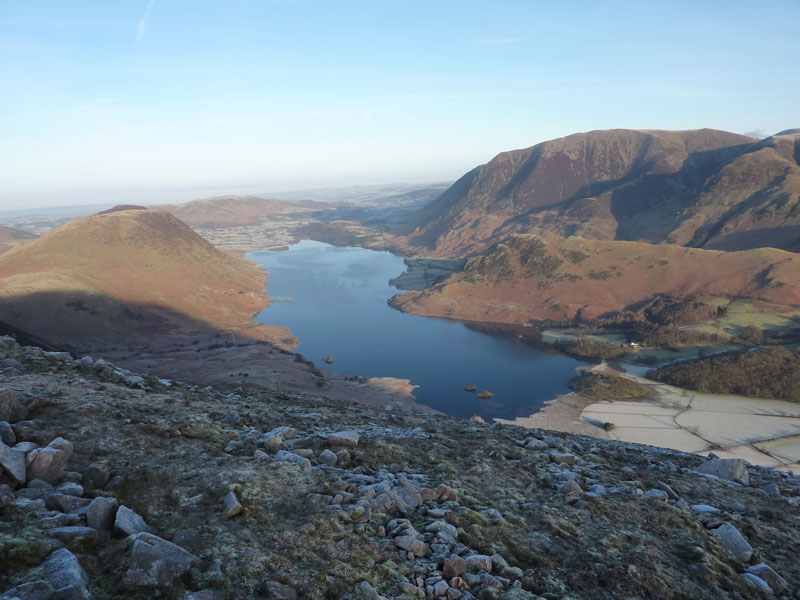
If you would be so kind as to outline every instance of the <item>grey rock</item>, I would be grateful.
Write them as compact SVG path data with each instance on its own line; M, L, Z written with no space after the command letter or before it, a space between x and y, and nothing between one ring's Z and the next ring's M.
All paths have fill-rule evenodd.
M118 490L123 487L127 480L121 475L116 475L111 478L105 486L105 490L112 491Z
M7 445L7 446L12 447L16 444L16 436L10 424L6 421L0 421L0 441Z
M418 508L422 503L422 498L418 488L405 477L401 475L398 478L399 487L395 491L405 505L412 510Z
M36 420L22 420L12 424L12 427L19 443L21 441L30 441L35 438L35 437L42 426L40 422Z
M780 595L788 589L788 582L770 567L764 563L760 563L756 565L753 565L747 568L747 573L751 573L767 583L775 595Z
M90 527L76 526L65 526L63 527L56 527L49 530L47 534L69 546L81 540L95 540L98 536L97 530Z
M82 483L85 489L103 489L109 481L111 476L110 470L108 466L102 463L92 463L85 470L82 477Z
M87 514L87 522L88 526L100 531L113 531L115 520L119 504L116 498L108 497L97 497L91 501L88 507Z
M749 484L749 476L747 470L747 461L738 458L728 459L713 458L694 469L696 473L712 475L724 479L732 481L740 481L746 484Z
M63 478L63 469L71 457L73 451L72 444L63 438L58 437L54 440L46 447L33 450L26 456L26 460L29 479L41 479L52 484L58 483Z
M46 504L48 509L60 511L66 513L72 513L86 508L90 504L91 500L87 498L81 498L55 492L46 497Z
M84 493L84 488L79 484L71 482L64 482L55 487L55 491L62 494L69 495L77 497L82 497Z
M154 529L147 525L143 518L125 505L121 505L117 510L114 523L114 532L119 535L128 536L143 533L153 534Z
M438 520L425 527L425 531L430 531L438 533L443 532L450 536L451 538L456 539L458 538L458 532L456 527L442 520Z
M236 495L232 490L224 498L224 504L222 516L226 520L230 519L242 513L243 512L243 508Z
M44 526L50 528L73 526L78 525L82 523L82 518L80 515L60 513L55 515L42 518L40 522Z
M434 597L444 597L447 593L450 588L446 581L440 581L433 585L433 593Z
M465 557L468 570L474 572L482 570L491 573L493 566L492 561L490 556L478 554Z
M716 529L711 532L714 537L733 554L738 558L744 562L749 561L753 553L753 549L747 541L736 528L731 524L726 522Z
M284 462L298 465L305 471L310 472L312 468L311 462L307 459L296 454L285 450L279 450L274 457L274 462Z
M263 583L261 587L262 592L269 598L277 600L297 600L298 596L296 590L290 586L279 583L279 582L270 580Z
M657 500L665 501L668 499L668 495L665 491L658 489L649 489L644 494L645 497L653 498Z
M38 445L32 442L26 441L21 442L17 442L14 447L14 449L23 452L26 456L32 451L39 447Z
M139 533L135 537L131 550L131 568L126 573L123 579L123 585L130 588L161 588L169 585L193 568L199 567L201 563L199 558L177 545L149 533Z
M359 600L386 600L384 596L380 595L368 582L364 581L356 586L354 593L355 598Z
M93 368L95 363L94 359L90 356L84 356L77 362L81 367L87 370Z
M430 549L424 541L410 535L404 535L394 538L394 543L402 549L413 554L418 557L423 557L430 554Z
M780 497L781 495L780 489L777 484L771 483L763 488L766 493L771 496L776 497Z
M46 581L42 580L21 585L14 588L0 595L0 600L49 600L54 595L54 588Z
M762 591L768 594L774 593L768 583L759 577L749 572L745 572L739 576L741 577Z
M11 490L11 489L8 485L0 484L0 508L9 504L15 501L15 494Z
M329 443L334 446L353 447L357 446L361 437L357 431L349 430L347 431L341 431L329 434L327 439Z
M558 488L559 492L567 495L574 494L582 494L583 490L580 485L576 481L571 479L567 481Z
M80 483L82 479L82 475L81 472L64 470L63 473L63 481L74 483Z
M19 485L25 482L27 476L26 461L24 453L18 450L12 448L0 441L0 466L3 472L8 475L15 484Z
M575 455L568 453L562 453L554 452L551 456L552 461L557 464L561 464L574 465L576 461Z
M283 443L283 439L278 435L270 434L266 434L262 440L262 444L265 449L270 452L277 452L281 447Z
M692 512L700 514L709 514L713 515L720 514L720 509L714 507L706 504L697 504L690 506Z
M678 500L679 496L672 487L662 481L658 481L657 484L658 488L666 493L671 500Z
M331 466L335 466L337 462L337 458L336 454L329 449L325 449L324 451L320 453L319 458L320 462L327 465Z
M289 426L282 426L273 429L264 436L278 435L282 440L290 440L296 438L298 434L297 429Z
M88 577L75 556L68 549L59 549L52 553L43 564L47 580L55 590L54 598L61 600L87 600L91 598L88 588Z
M11 390L0 388L0 421L15 423L22 421L27 417L27 409L16 397L15 393Z
M53 485L45 481L38 479L32 479L27 482L26 487L32 489L36 489L51 493L55 491L55 489Z

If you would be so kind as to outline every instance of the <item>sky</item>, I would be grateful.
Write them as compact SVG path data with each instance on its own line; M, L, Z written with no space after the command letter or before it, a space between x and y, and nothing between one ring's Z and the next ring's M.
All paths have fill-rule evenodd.
M247 193L367 184L453 180L502 151L525 147L576 132L612 128L688 129L707 127L763 136L800 125L800 35L800 1L784 0L686 2L479 0L0 0L0 210L111 201L164 201L228 193Z

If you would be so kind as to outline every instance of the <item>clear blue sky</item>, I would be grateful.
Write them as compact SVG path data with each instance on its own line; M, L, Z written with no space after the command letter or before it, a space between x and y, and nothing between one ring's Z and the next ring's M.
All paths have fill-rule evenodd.
M0 209L106 200L122 189L146 202L156 189L167 195L206 190L255 192L337 185L453 179L500 152L580 131L618 127L678 129L708 127L765 134L800 125L800 1L655 2L494 0L0 0Z

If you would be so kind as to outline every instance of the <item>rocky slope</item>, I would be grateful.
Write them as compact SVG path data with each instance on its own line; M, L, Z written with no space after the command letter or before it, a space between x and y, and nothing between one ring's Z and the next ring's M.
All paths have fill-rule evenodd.
M695 314L685 325L717 317L717 306L723 307L733 299L748 299L765 312L788 312L800 303L800 257L793 253L767 248L736 252L723 252L635 242L610 242L578 238L542 238L532 235L514 235L468 261L463 269L425 291L408 293L392 298L392 304L408 312L469 320L523 324L533 321L571 321L577 317L581 320L634 318L645 312L650 315L663 312L663 298L672 298L671 304L688 303ZM654 315L654 323L666 326Z
M9 337L0 339L0 599L125 598L243 599L248 598L457 599L678 598L760 598L767 594L792 595L797 588L800 523L796 510L800 481L784 473L669 451L585 437L337 403L309 394L230 393L128 373L103 362L17 346Z
M761 141L728 132L704 129L689 131L622 130L592 131L545 142L529 148L501 153L487 164L471 170L439 198L417 213L415 231L398 239L398 243L432 257L459 257L482 251L513 233L566 236L577 235L590 239L644 241L713 249L736 250L769 246L793 251L800 250L800 134L791 129Z

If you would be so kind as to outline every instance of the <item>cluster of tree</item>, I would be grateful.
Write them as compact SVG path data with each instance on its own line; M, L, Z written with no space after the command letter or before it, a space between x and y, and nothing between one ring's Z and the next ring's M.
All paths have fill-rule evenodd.
M800 359L791 352L780 346L727 353L706 358L669 365L649 373L648 377L657 381L701 392L714 393L727 393L739 395L781 399L800 403Z
M623 357L631 352L630 346L616 342L611 342L595 337L585 336L572 339L560 340L555 342L554 345L557 349L567 354L582 357L588 357L606 359L605 360Z
M622 377L596 373L585 372L569 381L568 384L571 389L579 393L596 398L609 400L639 398L646 397L649 393L647 386L641 384Z

